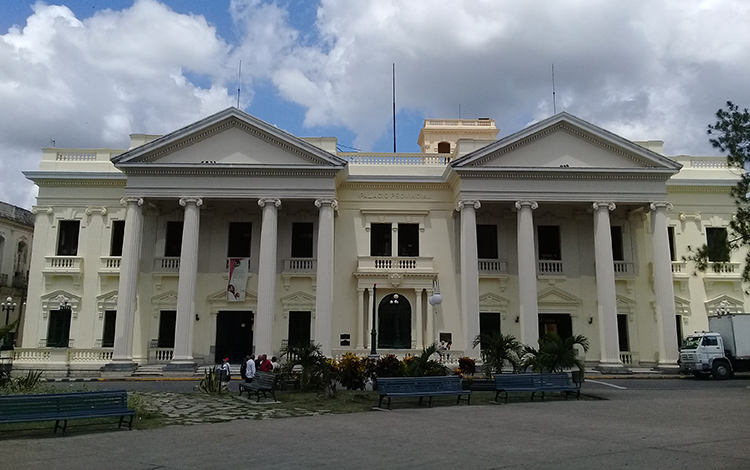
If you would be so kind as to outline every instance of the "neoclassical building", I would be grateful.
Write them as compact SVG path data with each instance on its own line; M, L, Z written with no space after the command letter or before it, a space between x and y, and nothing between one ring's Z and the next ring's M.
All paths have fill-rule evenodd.
M592 342L585 361L606 371L636 367L675 367L682 334L707 328L707 315L720 305L744 312L745 303L738 260L721 259L709 273L694 275L694 266L682 260L689 247L720 241L734 210L729 190L736 180L723 157L664 156L661 141L632 142L564 112L500 139L493 120L426 120L418 139L422 153L339 153L335 138L298 138L232 107L166 135L132 135L129 150L46 148L39 170L24 173L39 186L28 298L21 348L16 348L14 368L43 368L50 374L127 373L150 367L178 373L228 357L235 361L249 353L277 354L285 344L315 341L326 355L370 352L374 326L377 353L411 354L436 341L450 342L453 355L480 356L472 342L477 334L501 331L534 346L543 333L584 334Z

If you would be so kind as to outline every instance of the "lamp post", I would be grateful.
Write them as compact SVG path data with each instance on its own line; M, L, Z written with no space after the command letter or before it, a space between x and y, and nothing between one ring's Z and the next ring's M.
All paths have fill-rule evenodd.
M0 308L4 312L6 316L5 321L5 325L9 325L9 314L14 311L17 305L9 295L4 302L0 303Z
M370 358L377 359L376 342L377 337L376 326L376 314L377 310L376 295L376 288L377 284L375 283L373 286L373 291L372 295L373 299L373 306L371 315L372 317L371 342Z
M434 310L435 317L436 317L437 313L437 306L442 303L442 297L439 291L439 284L437 278L433 282L433 293L428 299L429 304L433 306ZM437 318L433 318L433 339L435 343L438 343L438 338L436 338L435 329L436 331L436 319Z

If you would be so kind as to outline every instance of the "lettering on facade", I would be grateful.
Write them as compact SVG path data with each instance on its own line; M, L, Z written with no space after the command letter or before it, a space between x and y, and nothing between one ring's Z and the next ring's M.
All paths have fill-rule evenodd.
M432 199L430 195L425 193L416 193L394 192L376 192L370 193L360 192L360 199L385 200L425 200Z

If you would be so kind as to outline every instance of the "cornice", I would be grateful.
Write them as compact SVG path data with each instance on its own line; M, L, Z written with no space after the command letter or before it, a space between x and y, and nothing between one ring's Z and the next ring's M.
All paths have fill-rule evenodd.
M479 169L455 168L461 179L537 179L586 180L646 180L667 181L673 172L662 171L658 173L648 172L635 172L631 170L617 171L613 169L596 169L590 172L584 172L572 169L536 170L521 168L512 170L504 169Z
M125 178L117 180L82 180L78 179L74 180L64 179L35 179L34 182L37 186L52 187L113 187L124 188L127 182Z
M701 193L722 194L730 196L729 189L734 185L720 186L679 186L667 185L667 193Z
M233 177L267 177L271 176L290 177L335 177L340 168L328 168L324 167L308 168L253 168L231 167L181 167L149 166L147 165L142 167L127 167L125 170L128 176L210 176Z
M337 189L344 190L432 190L439 191L449 189L450 185L444 182L438 183L416 183L400 182L396 183L380 182L369 182L365 183L347 182L339 185Z

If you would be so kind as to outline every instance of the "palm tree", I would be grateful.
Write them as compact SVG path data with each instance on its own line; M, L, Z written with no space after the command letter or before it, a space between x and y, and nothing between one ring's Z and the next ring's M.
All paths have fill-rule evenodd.
M501 373L506 361L512 365L515 373L520 369L523 346L512 334L504 335L498 332L494 332L490 334L481 334L476 336L473 342L474 347L481 345L482 369L486 377L490 377L494 373Z
M526 346L524 358L524 367L530 367L537 372L563 372L565 369L578 368L582 373L585 369L585 364L583 360L576 356L575 345L580 345L584 352L587 352L589 348L589 341L585 336L581 335L571 336L563 339L556 334L549 334L539 338L539 346L538 350L530 346Z
M283 346L280 352L280 356L286 356L286 360L282 371L285 375L292 376L298 368L295 366L301 366L301 370L299 373L300 388L304 390L321 387L321 376L324 373L326 365L326 357L320 352L321 346L310 342L302 342L300 343Z
M431 358L431 357L437 350L437 344L433 344L425 348L424 348L421 355L415 356L413 360L408 363L407 370L407 375L419 377L424 376L443 376L447 374L447 369L443 365Z

